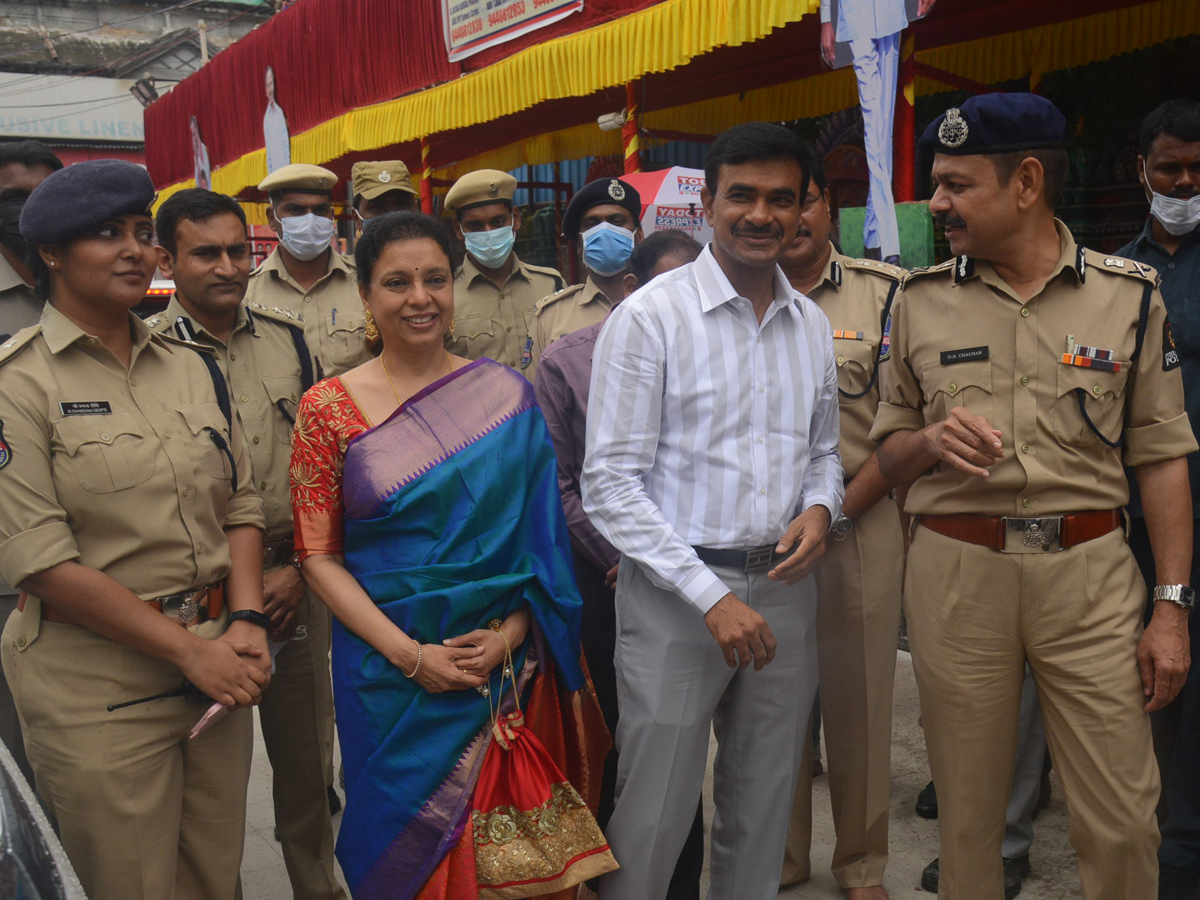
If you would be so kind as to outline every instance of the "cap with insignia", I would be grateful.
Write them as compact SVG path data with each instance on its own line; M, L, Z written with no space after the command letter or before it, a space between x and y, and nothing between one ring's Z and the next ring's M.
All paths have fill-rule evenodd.
M493 169L482 169L467 174L458 179L446 195L444 205L446 209L459 213L474 206L503 202L511 207L514 194L517 187L517 179L508 173Z
M128 161L106 159L80 162L54 172L31 193L21 212L19 226L21 235L32 244L61 244L92 231L105 222L123 215L141 213L148 214L155 197L154 185L145 169Z
M635 223L640 224L642 209L641 199L637 190L632 186L612 177L604 177L592 181L573 196L563 216L563 235L571 241L578 240L580 222L586 212L594 206L613 204L626 208L632 216Z
M335 173L325 168L316 165L295 163L283 166L272 172L258 185L258 189L268 193L295 191L332 194L339 180Z
M390 190L402 190L417 196L418 192L413 186L407 165L400 161L362 161L354 164L351 173L354 198L373 199Z
M964 155L989 154L1044 148L1062 148L1066 146L1066 119L1052 102L1038 95L1026 93L993 93L970 97L959 107L949 109L931 122L918 142L919 149L925 154Z

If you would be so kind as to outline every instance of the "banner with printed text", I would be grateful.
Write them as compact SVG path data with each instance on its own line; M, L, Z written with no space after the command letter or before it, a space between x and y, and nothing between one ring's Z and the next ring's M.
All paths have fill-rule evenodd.
M450 61L458 61L490 47L510 40L563 18L583 8L584 0L442 0L445 37Z

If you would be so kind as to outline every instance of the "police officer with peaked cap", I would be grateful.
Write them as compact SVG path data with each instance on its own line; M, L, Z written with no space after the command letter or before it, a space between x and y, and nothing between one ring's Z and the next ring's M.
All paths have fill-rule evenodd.
M40 293L49 300L39 321L0 346L0 572L24 594L3 632L0 655L16 703L39 793L58 824L63 845L89 896L226 900L234 893L242 853L253 722L249 709L269 681L268 620L262 611L262 503L254 492L241 432L212 373L215 361L200 347L153 333L129 311L143 298L156 264L150 213L154 189L143 168L120 160L77 163L50 176L32 193L21 216L21 234L39 250L34 264ZM228 715L190 741L188 734L214 699L231 708Z
M279 244L251 276L246 300L272 310L291 311L304 317L305 337L319 361L320 377L338 375L373 356L366 345L364 308L358 295L353 259L332 248L335 231L333 192L339 183L336 174L316 165L293 163L273 171L257 187L269 194L268 223L280 238Z
M304 585L294 547L289 475L291 433L300 397L315 381L315 365L303 334L303 318L290 311L280 312L243 302L251 264L243 212L233 198L197 188L175 193L158 208L156 223L160 269L177 287L165 311L145 320L149 329L201 344L212 351L225 380L250 459L250 478L263 501L266 524L263 549L264 610L272 620L271 640L277 642L272 681L259 706L259 720L271 767L276 828L294 896L306 900L345 900L334 871L334 842L327 791L332 764L325 733L334 713L329 663L331 621L327 607Z
M933 157L934 194L929 207L946 231L954 259L908 275L894 305L891 358L881 369L881 402L872 433L884 477L912 484L905 507L916 519L906 574L907 614L930 763L939 798L940 897L997 900L1003 895L1001 853L1024 667L1032 667L1054 765L1063 783L1085 899L1154 898L1157 878L1155 806L1160 792L1147 711L1163 707L1178 691L1189 667L1187 625L1192 523L1185 456L1197 448L1184 408L1178 361L1153 268L1081 248L1054 214L1066 175L1065 119L1048 100L1031 94L991 94L972 98L935 119L919 142ZM1124 535L1121 508L1129 497L1123 466L1132 467L1141 489L1159 577L1155 614L1143 632L1144 585Z
M563 277L553 268L531 265L521 260L512 248L521 223L520 211L512 204L518 181L509 173L485 168L460 177L447 194L444 206L455 214L455 231L467 250L462 264L455 273L455 317L445 343L450 352L473 360L485 356L513 368L532 380L535 360L531 330L534 306L540 299L563 288Z
M384 213L416 209L419 197L418 192L413 185L408 168L402 161L361 161L354 164L351 172L354 213L361 224Z
M589 183L572 197L563 216L563 238L575 243L588 276L583 284L574 285L542 299L535 307L531 358L533 362L527 376L532 379L541 354L553 341L587 326L603 321L611 309L624 298L624 279L633 247L641 238L641 199L636 189L616 178L604 177Z

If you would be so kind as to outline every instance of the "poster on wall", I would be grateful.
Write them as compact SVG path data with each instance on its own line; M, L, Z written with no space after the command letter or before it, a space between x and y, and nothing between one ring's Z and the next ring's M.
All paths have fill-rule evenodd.
M513 39L563 18L584 8L584 0L442 0L444 30L449 59L453 62L466 58L487 48Z
M273 66L267 65L264 74L264 81L267 105L263 120L264 145L266 152L266 162L268 174L283 166L290 165L290 136L285 114L276 101L276 80Z

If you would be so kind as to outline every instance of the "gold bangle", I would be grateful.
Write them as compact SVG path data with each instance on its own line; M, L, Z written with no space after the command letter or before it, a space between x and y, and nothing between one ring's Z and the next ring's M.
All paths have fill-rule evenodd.
M401 669L402 674L407 678L411 679L415 677L421 668L423 655L422 645L414 639L413 640L417 647L418 656L415 668L411 674L403 672L403 669Z

